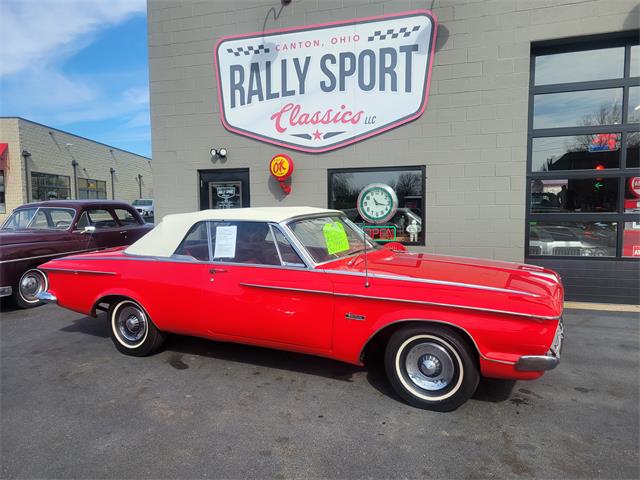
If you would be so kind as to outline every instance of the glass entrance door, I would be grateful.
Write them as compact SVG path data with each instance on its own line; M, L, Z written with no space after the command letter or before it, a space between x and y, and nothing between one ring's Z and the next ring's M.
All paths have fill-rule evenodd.
M250 206L249 185L249 169L222 169L218 170L211 170L199 171L200 181L200 209L214 209L245 208Z

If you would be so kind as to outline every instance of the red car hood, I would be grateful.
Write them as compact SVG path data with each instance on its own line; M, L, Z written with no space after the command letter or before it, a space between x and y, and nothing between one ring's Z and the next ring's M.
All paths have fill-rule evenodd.
M390 277L423 280L427 282L443 283L461 292L462 303L485 303L484 297L491 296L492 291L505 297L511 305L510 310L527 313L527 305L537 304L538 307L543 306L547 316L561 316L563 305L563 287L559 276L554 271L533 265L496 261L408 252L398 252L386 249L369 252L367 258L369 274ZM325 264L322 268L360 272L364 272L364 254L357 257ZM540 312L540 308L534 308L535 313Z

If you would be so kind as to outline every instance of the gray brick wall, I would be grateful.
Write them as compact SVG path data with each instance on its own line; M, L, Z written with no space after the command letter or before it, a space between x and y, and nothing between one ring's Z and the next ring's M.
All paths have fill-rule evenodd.
M211 147L224 146L230 151L224 168L251 168L251 205L327 205L326 176L327 168L396 165L427 165L426 251L520 261L524 253L525 175L530 43L536 41L620 31L638 27L637 2L622 0L492 0L488 1L462 0L299 0L284 8L277 22L267 15L271 7L279 11L279 0L198 1L176 0L148 0L150 81L154 170L159 215L199 209L197 170L221 167L211 162L208 153ZM271 157L283 149L228 133L220 123L212 61L213 47L220 36L260 31L265 23L267 29L301 25L409 10L428 7L439 17L440 27L429 101L425 114L414 122L337 151L315 155L292 152L296 165L292 194L282 199L269 189L267 166Z
M28 201L25 177L25 162L21 155L22 150L27 150L31 155L28 160L30 173L35 172L70 176L71 197L75 198L74 190L72 160L78 161L77 173L78 177L106 181L107 198L112 199L112 186L110 168L114 168L114 190L116 199L130 202L139 197L137 174L143 175L142 184L142 193L144 198L153 198L154 190L153 174L150 159L42 125L19 118L0 118L0 142L9 144L10 168L6 177L7 189L7 198L6 213L0 213L0 222L4 220L11 210Z

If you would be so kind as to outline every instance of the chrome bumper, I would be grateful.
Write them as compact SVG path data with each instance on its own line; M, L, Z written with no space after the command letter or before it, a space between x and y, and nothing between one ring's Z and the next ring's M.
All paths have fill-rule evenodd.
M539 355L523 356L519 358L515 365L516 370L521 371L543 371L555 369L560 362L560 357L564 339L563 322L561 317L552 344L546 355Z
M50 293L45 291L46 292L41 292L37 294L37 298L44 303L57 303L57 297L54 295Z
M0 287L0 297L4 297L12 295L12 288L11 286L7 286L5 287Z

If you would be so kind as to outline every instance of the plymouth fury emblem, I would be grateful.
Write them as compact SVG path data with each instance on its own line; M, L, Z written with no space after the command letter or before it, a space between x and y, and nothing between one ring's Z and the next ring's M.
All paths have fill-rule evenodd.
M220 38L214 52L221 120L228 130L258 140L307 152L325 152L373 136L419 117L426 108L437 26L434 15L426 9L375 17Z

